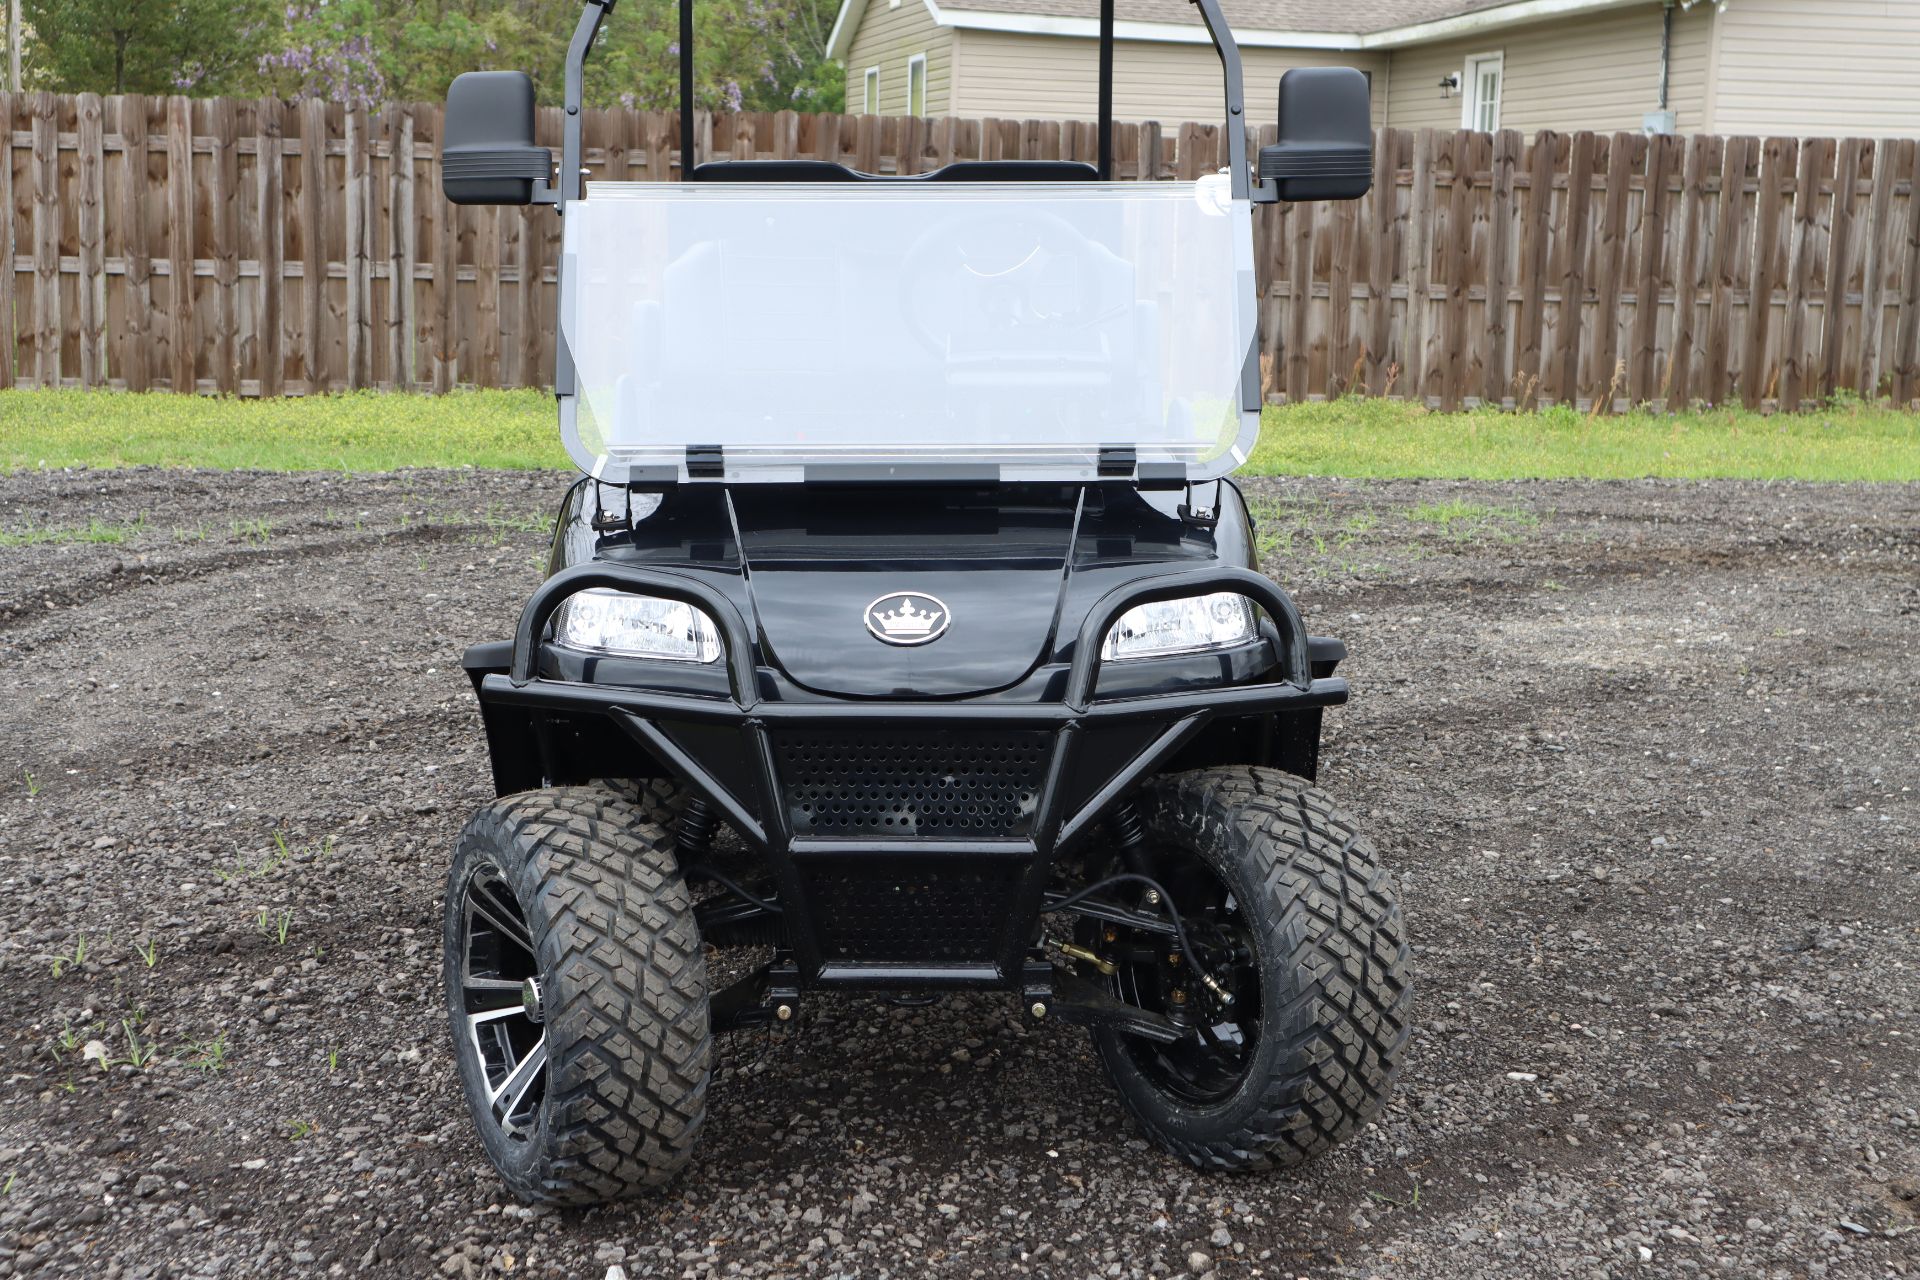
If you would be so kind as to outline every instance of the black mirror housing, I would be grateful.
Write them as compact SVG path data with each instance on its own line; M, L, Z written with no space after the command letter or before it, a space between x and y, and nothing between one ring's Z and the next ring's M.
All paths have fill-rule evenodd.
M527 205L534 202L536 185L544 191L552 181L552 157L550 149L534 145L535 99L531 77L519 71L465 72L454 79L448 91L441 156L442 189L451 203L467 205Z
M1350 200L1364 196L1371 186L1373 137L1370 116L1370 89L1365 75L1356 69L1339 67L1299 68L1288 70L1279 81L1278 142L1260 149L1257 174L1262 184L1274 183L1275 198L1283 201Z

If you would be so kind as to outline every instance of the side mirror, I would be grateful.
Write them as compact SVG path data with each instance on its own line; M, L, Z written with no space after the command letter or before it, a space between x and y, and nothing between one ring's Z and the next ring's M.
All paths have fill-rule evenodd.
M1257 172L1262 184L1272 182L1281 201L1350 200L1363 196L1370 188L1372 172L1372 139L1369 86L1364 73L1352 68L1293 68L1282 76L1279 86L1278 142L1260 149Z
M448 90L441 158L442 188L451 203L467 205L527 205L533 203L536 184L544 190L552 180L551 150L534 145L535 100L532 79L518 70L462 73L453 80Z

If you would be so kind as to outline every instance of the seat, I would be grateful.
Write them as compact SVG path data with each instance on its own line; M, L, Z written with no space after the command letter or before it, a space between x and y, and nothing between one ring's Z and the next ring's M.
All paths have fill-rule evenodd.
M927 181L952 182L1062 182L1093 181L1099 177L1095 166L1084 162L1056 160L1000 160L992 161L968 160L955 162L922 176Z
M853 182L868 177L834 162L809 159L786 160L747 160L708 162L696 165L690 176L694 182Z
M1034 160L957 161L928 173L908 175L876 175L859 172L832 161L809 159L783 160L742 160L707 162L695 166L690 176L693 182L816 182L899 181L930 182L1072 182L1096 180L1098 173L1093 165L1078 161Z

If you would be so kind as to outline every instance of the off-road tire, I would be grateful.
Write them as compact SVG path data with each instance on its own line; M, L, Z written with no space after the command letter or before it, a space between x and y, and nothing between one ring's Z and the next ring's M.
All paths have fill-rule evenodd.
M1143 790L1141 809L1157 847L1189 852L1205 861L1237 898L1260 962L1261 1029L1248 1071L1232 1095L1209 1107L1171 1095L1147 1077L1119 1031L1101 1028L1093 1035L1100 1057L1131 1112L1156 1143L1202 1170L1237 1171L1293 1166L1354 1135L1386 1104L1408 1041L1410 1009L1409 948L1391 880L1351 817L1305 780L1270 768L1236 767L1191 772L1157 779Z
M687 793L679 783L668 777L594 779L591 785L602 788L637 808L645 820L665 828L670 833L674 832L686 803Z
M476 864L498 866L526 918L538 966L548 1052L546 1090L532 1133L518 1139L507 1134L488 1116L486 1081L474 1054L457 1052L462 1080L487 1155L513 1192L530 1201L581 1206L621 1198L667 1183L687 1164L703 1121L712 1054L706 964L689 893L676 864L671 835L633 806L594 786L531 791L503 798L477 813L460 835L450 875L445 926L449 1009L456 1038L466 1033L460 990L459 893Z

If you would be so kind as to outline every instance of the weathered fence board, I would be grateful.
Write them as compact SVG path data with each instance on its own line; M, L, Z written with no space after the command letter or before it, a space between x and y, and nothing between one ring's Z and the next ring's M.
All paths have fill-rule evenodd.
M1420 397L1435 405L1573 403L1601 410L1697 400L1793 408L1836 393L1920 398L1920 166L1913 141L1379 131L1373 192L1360 203L1261 208L1255 228L1267 394L1288 400L1361 392ZM331 102L0 94L10 147L0 191L0 386L97 386L271 396L375 387L425 390L546 384L553 366L560 225L548 210L455 209L438 195L439 108L401 105L370 111ZM699 158L822 158L881 173L920 173L965 158L1092 158L1097 133L1087 122L742 114L699 117L694 158L680 155L674 114L606 109L587 113L585 159L591 178L671 182ZM1116 176L1140 180L1193 179L1225 164L1226 136L1217 123L1146 123L1115 126ZM538 116L541 140L557 148L562 113L547 107Z

